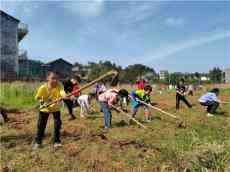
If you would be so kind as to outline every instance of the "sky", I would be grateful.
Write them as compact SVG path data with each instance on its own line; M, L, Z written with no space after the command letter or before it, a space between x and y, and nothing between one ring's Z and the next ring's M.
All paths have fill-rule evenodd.
M191 1L134 1L122 0L118 1L112 0L64 1L4 1L0 1L2 10L19 19L23 23L28 24L29 32L27 36L20 42L20 48L28 51L29 58L46 62L59 58L63 58L72 63L79 62L85 64L89 62L97 62L100 60L109 60L123 67L137 63L145 64L153 68L157 71L162 70L168 70L171 72L207 72L213 67L230 68L230 1L201 1L197 0Z

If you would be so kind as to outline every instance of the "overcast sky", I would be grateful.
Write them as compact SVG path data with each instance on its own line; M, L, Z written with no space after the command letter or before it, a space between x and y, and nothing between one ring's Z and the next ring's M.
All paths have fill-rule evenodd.
M230 1L156 1L118 1L91 0L87 1L1 1L1 9L19 19L24 23L28 24L29 28L29 33L20 44L20 48L27 50L30 58L40 60L45 62L59 58L63 58L72 63L79 62L85 64L90 61L110 60L124 67L131 64L138 63L145 64L157 70L167 69L172 72L176 71L187 72L206 72L211 68L215 66L223 68L230 67Z

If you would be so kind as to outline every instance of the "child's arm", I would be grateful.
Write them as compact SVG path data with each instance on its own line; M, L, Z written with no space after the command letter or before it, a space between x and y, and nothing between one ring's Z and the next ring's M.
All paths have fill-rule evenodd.
M221 99L220 101L217 96L216 96L214 93L211 97L213 101L220 103L221 103Z
M114 103L116 103L117 96L115 95L110 95L108 99L108 105L110 109L112 107Z
M176 89L176 93L181 94L179 95L183 95L181 91L180 91L178 87Z
M40 87L37 91L36 96L35 94L35 99L39 101L42 101L40 100L44 101L44 99L45 91L43 87Z
M137 91L132 91L131 94L132 99L135 100L137 99L135 98L141 99L141 97L135 92Z
M151 99L149 95L144 95L142 100L147 103L150 104L151 104Z
M44 100L45 91L43 87L40 87L37 91L36 96L35 94L35 98L38 102L39 101L40 106L44 105L45 101Z
M180 95L184 96L184 95L183 91L182 93L178 85L176 87L176 93L180 94Z

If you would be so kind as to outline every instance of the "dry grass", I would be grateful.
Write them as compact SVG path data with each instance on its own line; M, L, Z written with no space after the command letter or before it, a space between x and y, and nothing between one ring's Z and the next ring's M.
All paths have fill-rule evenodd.
M172 171L176 172L187 171L210 171L226 172L230 171L230 110L229 105L224 105L219 111L223 114L212 118L206 118L204 109L196 102L201 93L199 92L193 97L187 97L194 105L193 110L187 109L184 105L179 112L175 112L175 97L173 92L164 92L161 95L157 93L153 94L153 100L159 103L159 107L172 113L175 113L186 121L186 128L179 128L176 121L155 111L151 111L154 119L151 123L145 125L152 130L145 130L140 128L136 125L126 126L121 125L120 122L124 117L120 114L113 112L113 128L107 133L102 131L103 122L102 113L97 113L85 119L79 118L79 107L76 112L78 118L74 121L68 121L68 116L65 109L62 114L63 125L62 130L62 137L63 147L60 149L54 149L50 144L51 137L53 129L53 120L51 115L49 120L44 141L44 148L37 151L32 151L31 147L36 129L37 111L31 107L20 109L20 113L9 113L10 122L1 126L1 163L2 169L16 171L77 171L100 171L109 172L115 171L119 172L124 171L160 171L164 172ZM230 90L225 88L222 92L221 98L225 100L230 100ZM138 115L138 120L143 121L143 114L141 110ZM98 109L97 105L94 101L94 108Z

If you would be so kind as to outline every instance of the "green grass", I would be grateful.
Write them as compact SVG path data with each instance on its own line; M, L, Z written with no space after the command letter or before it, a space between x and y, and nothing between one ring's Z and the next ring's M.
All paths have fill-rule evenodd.
M32 83L18 82L15 82L11 83L1 83L0 86L0 105L17 108L26 108L34 106L36 103L34 96L39 83Z
M94 115L85 119L79 118L79 107L76 111L77 119L74 121L68 121L68 115L65 108L62 113L62 120L63 122L61 139L64 145L61 149L55 150L50 146L50 142L53 129L53 121L52 116L48 122L44 144L44 148L38 151L32 151L31 146L36 131L37 113L37 109L32 109L36 104L34 97L34 92L40 83L31 84L19 82L10 84L2 82L1 87L4 91L1 90L1 105L18 108L23 112L9 114L11 122L1 126L1 167L7 167L13 171L61 171L104 171L108 172L113 171L158 171L167 172L171 171L178 172L188 171L207 172L226 172L230 171L230 110L229 105L224 105L219 111L223 115L218 115L212 118L205 117L205 109L197 103L197 99L202 93L197 91L194 97L187 97L194 105L194 109L188 109L183 105L181 111L175 112L175 96L173 92L165 92L161 95L154 91L152 99L159 103L159 107L167 111L175 114L181 117L186 123L186 128L178 128L178 122L173 119L158 112L152 111L153 117L158 117L148 124L144 124L152 130L143 130L136 125L126 126L121 126L120 121L125 117L121 114L113 113L113 119L112 123L113 127L108 133L104 133L105 139L98 135L102 134L103 119L102 115L99 111ZM230 93L229 89L222 89L220 97L224 100L230 100ZM143 112L141 109L138 113L137 119L143 122ZM93 102L94 109L99 110L95 102Z

